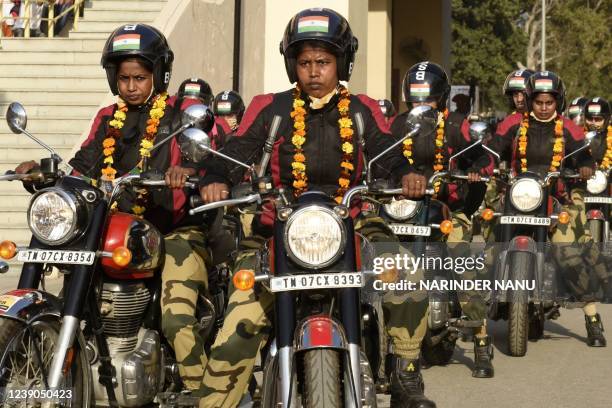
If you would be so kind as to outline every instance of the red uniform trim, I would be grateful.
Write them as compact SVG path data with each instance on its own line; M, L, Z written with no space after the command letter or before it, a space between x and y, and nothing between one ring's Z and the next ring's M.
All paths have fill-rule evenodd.
M390 123L388 124L385 120L385 118L377 102L373 99L363 94L357 95L357 97L365 106L369 108L374 118L377 125L382 132L386 133L390 133Z
M236 133L236 136L242 136L246 133L260 113L263 109L272 103L274 98L274 94L270 94L258 95L254 97L252 101L249 105L243 117L240 125Z

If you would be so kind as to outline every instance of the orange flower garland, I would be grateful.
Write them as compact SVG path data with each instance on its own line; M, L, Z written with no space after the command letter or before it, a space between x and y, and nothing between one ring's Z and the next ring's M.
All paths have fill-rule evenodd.
M306 140L306 134L305 117L307 112L304 107L305 102L301 98L301 90L296 86L293 93L293 110L290 115L294 122L294 129L292 137L292 143L294 146L294 152L292 166L294 197L298 197L307 189L308 183L308 179L306 173L306 158L303 149L303 145ZM336 194L335 201L339 204L350 185L350 180L351 172L355 169L352 162L353 156L353 137L352 120L350 119L349 110L350 100L348 90L343 86L339 87L340 98L337 106L340 116L338 121L342 152L343 156L340 165L340 176L338 180L339 187Z
M606 142L607 148L601 163L599 167L603 170L608 170L612 165L612 125L610 125L607 129L607 133Z
M550 166L549 171L553 172L557 171L561 163L563 156L564 147L563 128L563 121L560 115L557 115L555 122L555 138L553 146L553 153ZM528 143L527 132L529 125L529 114L525 112L519 131L518 147L520 162L521 172L525 172L528 170L527 161L527 145Z
M101 170L102 175L101 179L105 181L113 181L117 172L113 167L114 161L112 156L115 150L116 140L121 136L120 129L124 126L124 122L126 118L127 106L123 100L119 99L117 105L117 109L109 123L109 128L107 132L106 137L103 141L103 147L104 163L107 166ZM161 119L164 115L168 94L165 92L156 96L153 100L152 105L147 122L146 131L142 138L139 151L141 158L137 166L141 171L142 167L143 159L150 157L150 149L153 145ZM145 212L146 190L140 191L132 208L132 212L137 215L141 215Z
M440 171L444 169L444 154L445 120L448 115L448 110L445 109L439 120L438 126L436 131L435 148L435 154L433 168L434 172ZM413 142L412 138L408 138L403 143L403 154L411 165L415 162L412 157L413 153L412 150ZM434 188L435 193L438 193L441 183L440 181L435 181Z

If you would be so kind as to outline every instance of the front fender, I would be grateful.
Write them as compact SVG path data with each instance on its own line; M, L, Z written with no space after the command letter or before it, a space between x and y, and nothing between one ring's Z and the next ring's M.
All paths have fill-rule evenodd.
M311 349L318 348L331 348L343 350L348 350L348 341L341 324L335 320L326 316L318 315L320 316L311 316L302 321L297 327L295 339L295 352Z
M27 324L33 319L42 315L46 315L60 317L62 309L62 302L55 296L39 290L33 289L17 289L8 292L0 296L0 317L6 317L21 321Z

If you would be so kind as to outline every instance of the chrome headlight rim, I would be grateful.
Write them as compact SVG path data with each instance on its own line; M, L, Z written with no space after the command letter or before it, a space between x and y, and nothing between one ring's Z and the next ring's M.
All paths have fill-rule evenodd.
M608 176L604 171L600 170L596 170L592 178L586 181L586 188L589 193L598 195L605 191L608 186Z
M521 178L514 182L510 188L509 196L512 206L516 209L522 212L530 212L535 210L540 207L543 201L544 195L543 187L538 181L531 178ZM529 207L522 207L518 205L513 196L514 189L523 184L530 184L537 187L537 191L538 197L536 204Z
M318 270L326 268L334 263L343 255L347 239L347 234L345 225L340 216L330 209L320 205L309 205L301 208L290 215L283 229L283 241L286 252L291 261L300 266L305 268ZM310 211L321 211L331 216L337 223L340 229L340 245L334 256L333 256L328 260L319 264L314 264L303 261L296 256L291 249L289 242L289 232L292 224L304 213Z
M27 212L27 219L28 227L36 239L42 243L49 246L59 246L72 241L82 234L82 230L80 227L83 218L82 214L84 210L82 205L79 200L79 196L63 189L55 187L51 187L39 191L33 195L30 201ZM43 195L51 193L56 194L65 201L73 212L74 216L74 221L66 234L61 239L53 240L49 240L39 234L32 224L31 215L32 207L36 200Z
M395 200L395 198L393 198L391 203L385 204L383 206L385 213L391 218L398 221L405 221L410 219L414 217L422 207L423 203L422 201L418 201L406 199ZM399 216L393 215L389 209L392 204L401 202L403 201L415 203L413 208L408 215Z

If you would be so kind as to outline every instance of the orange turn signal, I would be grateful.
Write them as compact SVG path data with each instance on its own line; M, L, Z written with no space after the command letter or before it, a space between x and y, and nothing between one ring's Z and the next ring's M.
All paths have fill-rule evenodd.
M558 219L559 223L564 224L568 224L571 218L569 213L565 211L563 211L558 214Z
M131 251L127 248L123 246L121 246L114 249L112 253L112 259L115 264L120 267L124 267L128 265L131 261L132 257Z
M445 220L440 223L440 230L443 234L447 235L451 233L453 229L452 221L448 220Z
M492 209L488 208L487 208L482 211L481 216L483 220L488 221L492 220L494 216L494 212Z
M4 259L11 259L16 255L17 251L17 247L15 243L11 241L2 241L0 244L0 257Z
M382 273L379 274L378 277L379 280L385 283L392 283L397 282L399 275L399 271L394 267L390 268L385 268Z
M255 274L253 270L249 269L240 270L235 273L232 279L234 285L236 289L244 291L249 290L253 288L255 283Z

